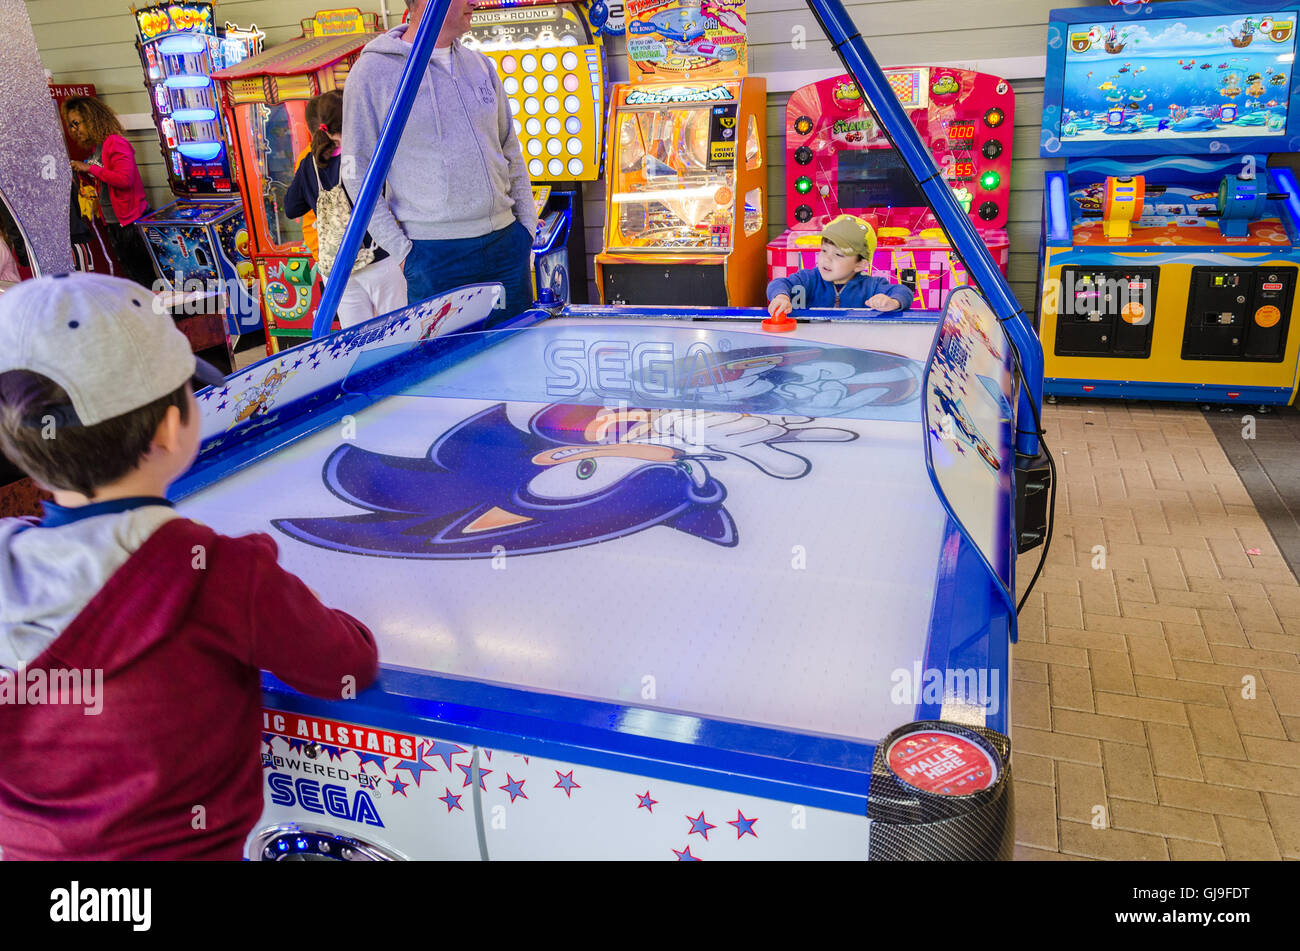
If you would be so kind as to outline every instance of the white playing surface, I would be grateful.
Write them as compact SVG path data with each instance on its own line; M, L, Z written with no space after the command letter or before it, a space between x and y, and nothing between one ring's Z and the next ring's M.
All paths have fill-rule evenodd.
M332 495L321 482L322 462L344 440L334 425L180 503L180 512L229 535L268 531L280 546L281 563L322 594L325 602L357 616L376 633L384 663L544 691L824 734L875 740L912 717L913 706L891 702L891 674L923 660L945 516L925 471L919 399L909 404L914 420L822 419L818 424L856 431L854 442L798 444L792 447L812 463L803 479L775 479L742 458L704 464L727 489L725 506L736 522L740 544L730 549L662 525L596 545L499 560L419 560L339 553L293 540L269 525L274 518L365 514ZM355 445L386 454L423 457L438 436L469 415L511 396L491 391L482 399L401 395L384 400L356 418ZM934 324L804 324L795 334L767 338L782 345L813 341L898 353L923 362L933 335ZM529 346L524 333L446 372L458 381L477 371L488 381L546 372L542 366L501 370ZM666 334L734 328L733 324L636 321L636 327L672 327ZM512 404L510 418L521 425L544 403ZM594 321L547 321L547 328L589 328ZM619 339L620 322L599 323L604 338Z

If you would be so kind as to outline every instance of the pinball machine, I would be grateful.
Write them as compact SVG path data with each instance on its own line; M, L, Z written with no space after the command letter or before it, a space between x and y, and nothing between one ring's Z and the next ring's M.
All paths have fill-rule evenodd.
M628 45L632 82L614 86L611 96L611 121L604 250L595 260L602 303L721 306L758 305L764 303L765 187L765 79L746 75L744 3L730 4L742 17L739 30L705 25L725 21L701 18L685 23L694 14L687 4L665 19L659 13L640 19L629 12Z
M310 336L312 317L322 289L313 254L304 242L301 221L285 215L284 198L313 135L304 118L308 100L328 90L339 89L365 44L379 35L378 16L354 8L322 11L301 21L301 36L217 73L214 78L222 90L222 104L232 135L232 157L239 171L240 190L247 219L249 253L260 289L269 355Z
M547 290L559 301L588 302L583 183L598 180L603 170L605 109L606 63L600 28L590 19L591 3L548 3L537 0L483 0L475 5L470 31L460 42L493 60L507 95L515 129L538 202L538 228L534 243L534 295Z

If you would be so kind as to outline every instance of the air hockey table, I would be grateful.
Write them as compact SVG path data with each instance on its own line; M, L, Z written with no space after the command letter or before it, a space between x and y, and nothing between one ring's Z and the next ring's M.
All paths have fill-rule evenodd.
M999 323L974 289L954 290L944 310L886 317L836 310L787 334L763 333L758 310L659 310L582 306L529 311L501 329L485 330L500 285L470 286L279 353L200 393L204 435L196 465L172 490L180 512L227 534L266 532L278 542L281 564L375 631L382 669L378 684L347 701L307 698L264 674L265 814L248 841L249 859L817 859L1009 857L1013 840L1008 651L1016 629L1012 601L1015 371Z

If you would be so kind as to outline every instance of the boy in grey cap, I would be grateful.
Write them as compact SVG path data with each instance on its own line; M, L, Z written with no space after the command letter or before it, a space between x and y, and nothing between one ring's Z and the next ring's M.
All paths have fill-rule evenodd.
M263 533L231 539L176 514L164 492L195 460L201 424L193 387L223 382L220 372L194 358L184 337L146 289L126 280L89 273L27 280L0 296L0 449L54 497L42 519L0 519L0 737L0 848L5 859L237 859L262 807L259 752L261 696L259 668L266 668L301 691L330 699L369 685L377 674L377 650L369 630L354 618L324 606L303 583L277 566L275 541ZM34 703L31 683L49 684L99 685L92 706L44 693Z

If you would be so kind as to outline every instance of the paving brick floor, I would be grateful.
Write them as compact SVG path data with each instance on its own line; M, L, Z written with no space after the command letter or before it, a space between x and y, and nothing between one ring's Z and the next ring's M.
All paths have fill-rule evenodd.
M1300 859L1300 587L1209 424L1197 407L1091 401L1046 407L1044 422L1059 477L1056 532L1046 567L1020 618L1019 643L1013 647L1012 710L1018 859ZM1023 590L1038 560L1038 551L1020 557L1017 576Z

